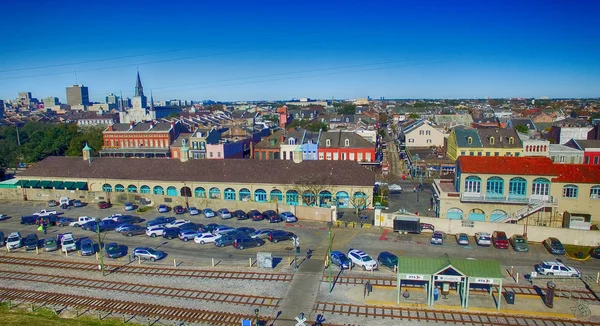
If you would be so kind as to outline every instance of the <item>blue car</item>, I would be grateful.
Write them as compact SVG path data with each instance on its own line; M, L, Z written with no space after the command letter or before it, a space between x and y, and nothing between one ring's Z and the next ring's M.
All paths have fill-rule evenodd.
M169 211L169 207L167 205L163 204L162 204L158 206L158 212L161 213L165 213Z
M342 269L349 269L352 264L353 266L353 264L350 260L343 252L337 251L332 251L331 254L331 263L338 266Z
M174 217L168 217L160 216L146 223L146 227L162 225L164 225L176 220L176 218Z
M188 211L190 215L199 215L200 213L200 211L195 207L190 207Z
M216 214L215 213L212 209L208 208L204 208L206 209L203 209L202 214L205 216L203 217L210 218L215 217Z
M287 223L293 223L298 221L297 217L292 213L290 212L282 212L280 215L281 219Z
M94 255L96 252L94 243L91 239L87 238L86 238L82 240L81 239L80 247L80 251L81 255L85 256Z

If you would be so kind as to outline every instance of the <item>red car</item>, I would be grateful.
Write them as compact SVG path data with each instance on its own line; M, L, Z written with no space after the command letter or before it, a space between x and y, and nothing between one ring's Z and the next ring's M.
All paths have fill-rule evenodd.
M174 207L173 210L175 213L176 214L184 214L186 210L180 205L178 205Z
M509 245L509 242L506 233L502 231L494 231L492 235L492 243L495 248L500 249L508 249Z
M263 216L258 210L252 210L248 212L247 215L249 217L254 221L259 221L263 220L264 217Z
M110 207L111 206L108 202L104 201L100 201L99 203L98 201L98 208L101 209L106 209Z

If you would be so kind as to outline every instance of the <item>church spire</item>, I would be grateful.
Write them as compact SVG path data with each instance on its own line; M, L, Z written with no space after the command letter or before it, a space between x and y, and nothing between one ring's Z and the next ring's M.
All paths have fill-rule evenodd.
M151 89L151 97L150 110L154 111L152 110L154 110L154 106L153 93Z
M137 73L137 78L135 90L135 95L136 97L145 95L143 93L143 89L139 73L139 70Z

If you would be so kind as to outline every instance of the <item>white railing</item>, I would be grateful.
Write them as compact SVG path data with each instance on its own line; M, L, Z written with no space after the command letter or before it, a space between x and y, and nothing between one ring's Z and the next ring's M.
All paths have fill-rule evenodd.
M550 197L550 199L546 200L531 200L528 205L518 210L510 216L506 216L506 217L497 221L497 222L501 223L516 222L536 212L545 207L550 207L555 205L558 203L554 197Z

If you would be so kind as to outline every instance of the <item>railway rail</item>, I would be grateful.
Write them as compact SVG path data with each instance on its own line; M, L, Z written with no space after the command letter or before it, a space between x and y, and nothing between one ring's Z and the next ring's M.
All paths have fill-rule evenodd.
M151 276L178 277L201 278L226 279L232 279L254 281L271 281L290 282L294 274L282 273L248 272L238 271L216 270L207 270L176 268L156 267L139 266L130 265L104 264L106 273L118 273ZM18 265L50 268L63 269L86 271L98 271L98 263L78 262L59 260L11 256L0 256L0 264Z
M276 297L238 294L188 289L183 289L161 286L147 285L132 283L98 280L84 278L25 272L19 272L0 270L0 280L35 282L64 286L122 292L155 296L160 296L225 303L229 304L268 307L277 307L281 299Z
M544 326L598 326L600 324L581 320L519 315L514 315L486 313L462 311L453 311L426 309L418 309L406 307L394 307L372 306L319 301L314 306L315 311L320 312L353 316L376 318L385 318L400 319L432 323L445 323L483 325L497 325L504 326L513 325Z
M334 279L336 284L351 285L364 285L368 280L372 286L395 287L397 284L396 279L390 278L379 278L356 276L340 276ZM562 288L557 288L555 294L557 297L590 301L600 301L596 294L589 290L573 290ZM510 291L514 291L516 295L540 295L539 291L543 291L532 286L510 285L503 285L503 292ZM422 287L419 284L403 283L402 287ZM484 292L488 289L478 289L476 288L469 291L474 292ZM327 283L328 277L324 275L322 281Z
M243 314L174 307L119 300L104 299L86 296L74 295L68 295L36 291L11 288L0 288L0 298L5 301L9 300L27 302L46 305L58 306L62 309L66 307L116 314L121 314L127 316L139 316L149 318L163 319L177 322L196 323L206 323L212 325L219 325L226 326L241 325L243 319L255 320L256 316L249 314ZM270 318L264 317L258 317L262 320L267 320Z

